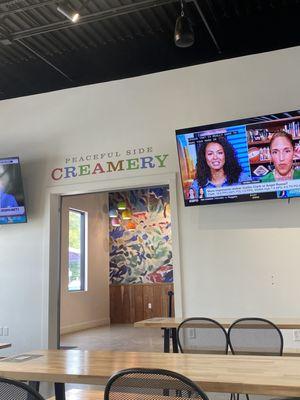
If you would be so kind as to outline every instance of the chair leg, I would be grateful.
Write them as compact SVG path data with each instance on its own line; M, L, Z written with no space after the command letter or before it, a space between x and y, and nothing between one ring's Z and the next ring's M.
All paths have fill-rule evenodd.
M34 381L30 381L29 380L28 385L36 391L39 392L40 384L40 382Z
M246 399L249 400L250 400L248 393L247 395L246 393Z

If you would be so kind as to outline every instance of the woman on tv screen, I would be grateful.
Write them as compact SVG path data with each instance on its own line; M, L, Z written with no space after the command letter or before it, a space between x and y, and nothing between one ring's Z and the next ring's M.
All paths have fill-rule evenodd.
M5 187L4 183L0 180L0 209L18 207L18 204L14 196L5 192Z
M196 178L193 182L191 187L199 193L200 188L214 188L227 186L237 184L246 179L247 178L243 178L242 168L239 163L233 147L226 139L225 137L220 137L213 141L201 143L198 152L197 163Z
M280 131L273 134L270 143L270 150L271 160L274 165L274 170L262 177L262 182L267 182L282 181L296 179L300 179L300 170L295 170L293 166L293 161L295 152L294 143L292 139L292 136L284 131Z

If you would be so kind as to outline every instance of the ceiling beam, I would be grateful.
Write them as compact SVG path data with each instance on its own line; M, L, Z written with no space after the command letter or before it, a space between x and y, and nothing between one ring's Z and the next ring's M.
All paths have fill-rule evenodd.
M220 55L222 52L221 48L205 16L197 0L186 0L186 2L192 2L194 5L202 20L202 21L206 28L217 50Z
M115 7L108 10L96 12L85 16L82 16L76 24L73 24L68 21L60 21L53 23L48 24L37 27L31 28L10 33L6 38L11 41L18 40L30 37L64 29L69 28L73 28L90 23L97 22L118 16L137 12L142 10L160 6L176 2L179 0L141 0L132 4ZM2 15L0 11L0 20Z
M0 18L3 18L10 15L14 15L14 14L28 11L50 5L56 4L58 0L40 0L39 3L24 6L3 11L1 11L1 10L3 6L7 6L11 5L6 3L10 3L10 2L2 3L0 3ZM15 6L16 3L17 2L12 2Z
M47 6L49 6L53 5L57 6L60 2L59 0L41 0L37 3L23 6L6 10L1 10L3 6L8 7L12 4L13 5L17 4L17 0L13 0L5 2L0 2L0 18L3 18L7 16L29 11ZM91 0L83 0L83 2L80 7L79 11L83 9L90 1ZM19 0L22 1L24 0Z
M49 66L65 78L73 84L75 83L73 79L71 78L59 68L54 64L35 50L30 46L20 39L16 41L20 44Z

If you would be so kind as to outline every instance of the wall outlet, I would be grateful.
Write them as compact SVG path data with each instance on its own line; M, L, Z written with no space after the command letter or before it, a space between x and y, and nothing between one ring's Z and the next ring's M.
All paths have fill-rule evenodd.
M7 327L3 327L3 336L9 336L9 328Z
M195 339L196 337L196 333L195 328L189 328L189 338L191 339Z
M152 309L152 303L148 303L148 309Z
M293 330L293 333L294 341L300 341L300 331L298 328L297 330Z

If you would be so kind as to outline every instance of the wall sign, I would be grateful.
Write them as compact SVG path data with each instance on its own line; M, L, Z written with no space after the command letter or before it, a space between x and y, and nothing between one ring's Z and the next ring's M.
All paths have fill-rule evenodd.
M162 168L166 167L166 164L169 154L154 154L152 147L140 147L142 148L129 149L122 153L120 152L97 153L93 154L85 154L77 156L67 157L65 159L64 164L51 170L51 177L52 181L59 181L67 179L72 179L84 176L97 176L108 173L149 169Z

